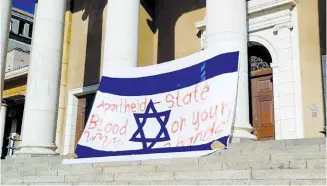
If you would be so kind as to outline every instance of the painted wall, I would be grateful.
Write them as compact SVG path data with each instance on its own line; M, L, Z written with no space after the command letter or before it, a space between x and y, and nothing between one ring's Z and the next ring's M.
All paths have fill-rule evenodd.
M153 29L153 26L150 24L154 22L154 19L152 15L149 14L153 14L153 9L147 5L144 0L144 6L140 5L140 21L139 30L140 28L139 35L139 61L138 66L146 66L156 64L155 51L155 47L157 43L155 40L156 35L157 35Z
M304 130L304 137L321 137L324 135L319 132L323 130L324 122L323 92L322 85L320 42L319 32L318 5L318 0L301 0L298 5L299 31L299 35L300 57L302 73L302 92L303 108ZM313 114L311 108L312 104L316 104L318 107L318 111L316 117Z
M199 30L195 27L195 23L204 19L205 15L205 0L164 0L166 1L157 0L155 7L155 24L154 22L156 32L158 32L158 43L155 47L157 52L157 59L158 63L165 62L183 57L194 53L200 51L200 37Z
M68 69L69 72L67 86L68 90L76 88L98 84L101 76L101 63L103 56L104 35L105 31L106 23L105 19L106 15L106 1L104 0L93 2L86 0L79 1L75 0L74 1L72 20L70 51L70 59ZM154 35L148 24L152 19L143 6L140 6L140 24L139 65L144 66L154 64L153 50L154 46Z
M165 2L161 1L156 1L155 11L155 15L150 15L149 7L140 6L140 33L139 56L139 66L143 66L155 64L158 62L164 62L189 55L200 50L200 39L198 34L198 30L193 23L202 20L205 16L205 0L181 0L177 3L172 0L166 0ZM69 60L67 82L67 90L88 86L99 83L103 50L105 26L106 8L106 0L92 2L85 0L80 1L74 0L72 11L72 22L70 43Z

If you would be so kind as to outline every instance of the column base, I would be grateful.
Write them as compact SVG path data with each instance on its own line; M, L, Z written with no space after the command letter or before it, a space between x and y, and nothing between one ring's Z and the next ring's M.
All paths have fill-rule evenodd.
M52 146L20 146L18 151L13 154L17 155L30 154L47 155L58 155L60 154L55 151L58 148L54 145Z
M231 143L240 143L242 141L253 140L257 140L257 137L250 133L253 131L253 127L249 124L237 124L235 123L233 127L233 132L231 140Z

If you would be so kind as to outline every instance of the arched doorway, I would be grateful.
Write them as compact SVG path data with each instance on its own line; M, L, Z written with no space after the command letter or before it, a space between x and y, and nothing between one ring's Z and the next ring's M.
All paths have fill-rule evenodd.
M249 63L249 67L250 75L249 73L250 97L250 107L251 105L250 114L250 118L252 119L253 129L253 133L257 136L258 140L274 140L275 138L274 110L273 81L272 69L270 66L272 60L271 56L269 52L264 46L259 43L255 42L249 42L248 49Z

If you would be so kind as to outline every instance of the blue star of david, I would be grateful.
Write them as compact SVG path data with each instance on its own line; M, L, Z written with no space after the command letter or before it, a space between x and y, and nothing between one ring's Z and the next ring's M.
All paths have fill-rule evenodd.
M156 107L155 109L154 104L151 99L149 103L150 104L148 104L144 114L138 113L134 113L134 117L136 121L138 128L130 140L130 141L137 142L142 142L143 148L144 150L149 149L150 149L158 142L162 142L170 140L170 138L166 126L168 122L171 110L169 110L161 112L157 112ZM156 118L156 119L160 125L160 129L158 133L155 138L146 138L144 132L143 128L148 118ZM150 113L150 110L152 110L152 113ZM149 147L147 144L150 143ZM156 123L152 123L150 124L154 124ZM140 137L136 136L140 135Z

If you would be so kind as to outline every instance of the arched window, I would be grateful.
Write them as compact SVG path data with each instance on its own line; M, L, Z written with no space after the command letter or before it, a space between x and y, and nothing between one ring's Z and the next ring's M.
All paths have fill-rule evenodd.
M263 61L263 59L257 56L249 56L250 60L249 58L250 63L251 71L261 70L270 68L270 64L267 62Z

